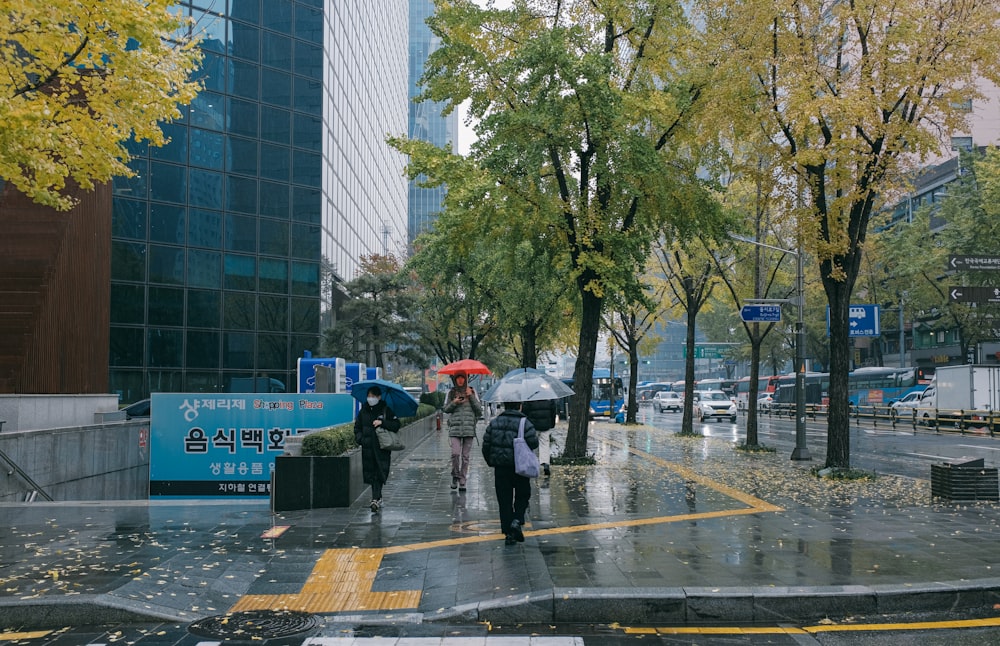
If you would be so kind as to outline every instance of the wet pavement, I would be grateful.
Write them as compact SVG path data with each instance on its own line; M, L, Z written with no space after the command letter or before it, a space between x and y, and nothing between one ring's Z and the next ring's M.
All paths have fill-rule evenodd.
M796 463L779 453L747 454L718 438L682 438L664 429L594 423L589 438L597 466L553 467L551 475L534 481L524 542L507 547L500 533L491 473L476 445L467 492L451 491L447 433L438 430L394 461L382 512L371 513L366 496L349 508L271 513L266 502L37 503L0 505L0 629L19 630L88 624L171 623L181 626L224 616L273 617L276 610L294 617L320 617L333 635L337 625L480 625L602 623L701 625L802 623L836 617L989 608L1000 599L1000 505L932 502L929 481L882 476L873 482L820 481L808 472L818 462ZM552 431L556 455L566 430L564 424Z

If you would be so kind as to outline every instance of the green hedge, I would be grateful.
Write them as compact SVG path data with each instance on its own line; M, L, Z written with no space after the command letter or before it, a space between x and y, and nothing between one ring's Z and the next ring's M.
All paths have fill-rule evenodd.
M310 433L303 439L301 451L303 456L339 456L357 447L354 436L354 422L349 422ZM418 420L435 413L436 409L432 405L423 403L418 406L417 414L412 417L401 418L401 426L406 426Z

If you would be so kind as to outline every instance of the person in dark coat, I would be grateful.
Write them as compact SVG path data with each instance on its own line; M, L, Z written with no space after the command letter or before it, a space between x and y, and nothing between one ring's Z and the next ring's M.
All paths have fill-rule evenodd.
M375 429L380 426L392 432L398 432L401 426L400 420L382 399L381 390L376 385L367 390L366 401L362 406L355 421L354 430L355 440L362 448L363 481L372 487L371 512L378 512L382 506L382 487L388 478L391 461L391 452L380 448Z
M528 418L539 435L538 455L540 464L545 476L550 475L549 461L550 457L550 438L547 432L556 425L558 409L557 400L536 400L523 402L521 410Z
M520 409L522 405L518 402L505 402L503 412L492 420L487 427L482 442L482 452L487 465L494 469L495 490L499 507L501 531L505 534L505 544L510 545L524 540L523 527L531 491L530 479L515 473L514 456L514 439L518 436L520 420L525 419L524 436L527 445L534 450L538 448L538 438L533 426Z

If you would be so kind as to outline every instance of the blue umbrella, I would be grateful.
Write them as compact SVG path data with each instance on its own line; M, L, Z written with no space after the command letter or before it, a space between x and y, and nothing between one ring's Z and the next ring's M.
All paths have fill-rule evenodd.
M366 401L367 391L372 387L378 387L382 394L382 399L395 414L400 417L412 417L417 413L418 401L411 396L403 387L393 382L380 379L369 379L356 382L351 386L351 393L354 398L363 403Z

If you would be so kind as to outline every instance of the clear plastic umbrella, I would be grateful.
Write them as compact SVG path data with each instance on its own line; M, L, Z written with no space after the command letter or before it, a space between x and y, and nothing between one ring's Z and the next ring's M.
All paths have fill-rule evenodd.
M509 372L505 375L482 395L482 400L489 402L519 402L560 399L574 394L573 390L559 379L541 371L529 368L520 368Z

